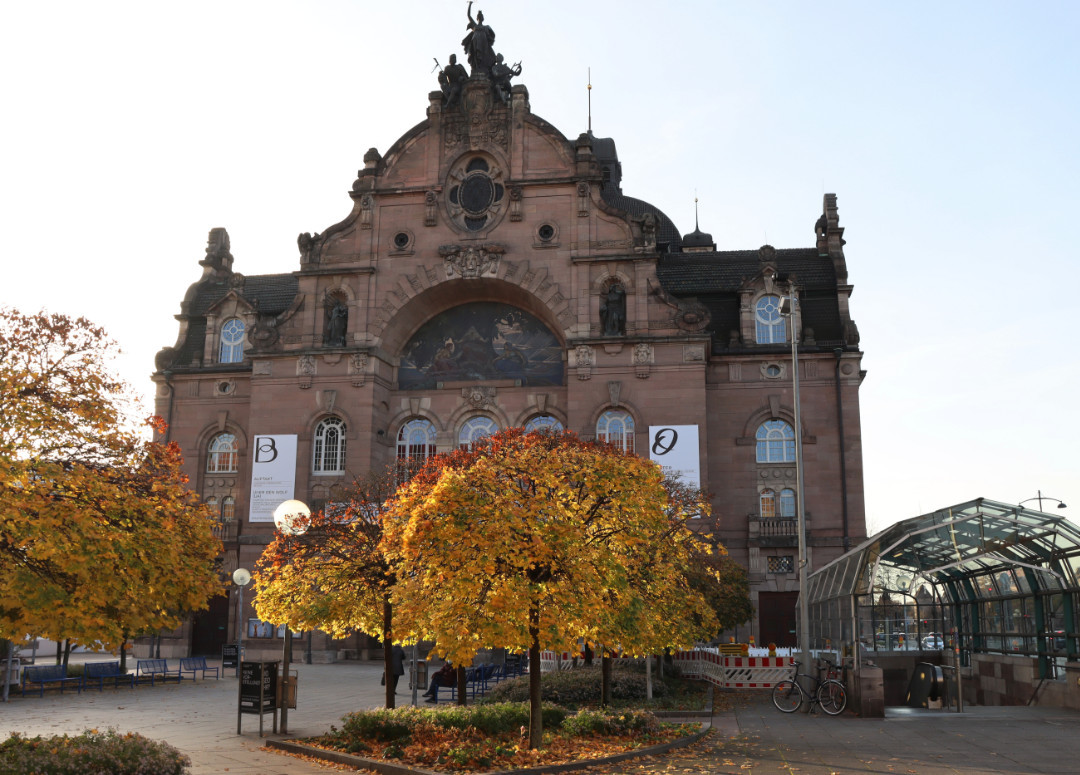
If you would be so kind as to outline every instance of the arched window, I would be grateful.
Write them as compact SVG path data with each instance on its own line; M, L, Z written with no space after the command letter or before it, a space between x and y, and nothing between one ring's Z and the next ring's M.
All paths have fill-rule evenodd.
M760 515L761 519L770 519L775 517L776 513L776 500L774 491L770 489L765 489L760 494L759 500L760 504Z
M226 496L222 499L221 512L221 520L224 522L232 522L235 518L235 499L231 496Z
M756 340L758 344L786 343L786 327L784 318L780 314L780 297L773 295L765 295L757 301L755 309L756 333Z
M236 473L238 469L238 449L235 435L228 433L223 433L214 437L210 442L207 469L208 473Z
M770 420L759 427L756 434L756 455L758 463L782 463L795 461L795 436L792 427L787 423L781 420Z
M342 473L345 468L345 455L346 447L345 436L346 428L345 424L340 418L330 417L320 422L316 428L314 436L313 457L313 473Z
M599 441L610 443L622 450L629 453L634 452L634 436L635 430L633 417L627 412L622 410L609 410L601 415L597 423L597 437Z
M789 488L785 488L780 491L780 516L783 518L795 518L796 500L795 491Z
M422 461L436 454L436 429L433 423L426 419L416 418L405 423L399 431L397 438L397 460L402 461Z
M240 363L243 359L243 344L245 329L244 323L239 318L233 318L224 323L221 329L219 363Z
M530 418L525 424L524 428L526 432L545 430L554 432L563 431L563 424L556 418L550 415L542 414Z
M205 499L205 503L209 509L212 515L216 518L219 516L218 499L214 496L210 496Z
M459 446L463 449L471 449L474 443L481 439L494 434L498 431L497 425L492 419L482 416L477 416L469 419L462 426L459 432Z

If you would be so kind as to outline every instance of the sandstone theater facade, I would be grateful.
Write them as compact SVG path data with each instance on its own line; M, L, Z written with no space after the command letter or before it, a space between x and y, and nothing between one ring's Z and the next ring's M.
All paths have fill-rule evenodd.
M457 447L500 428L560 426L649 456L660 428L679 428L694 448L683 452L712 498L718 537L750 573L756 617L738 632L762 642L792 643L797 582L795 445L791 344L778 302L793 282L796 295L808 542L811 569L822 566L865 537L859 398L862 353L847 302L851 294L835 195L825 195L821 213L807 211L807 247L721 250L699 229L682 235L663 211L623 193L615 142L586 133L572 140L532 112L526 87L514 85L507 98L476 68L454 94L431 92L426 117L382 154L371 148L349 194L354 202L350 216L318 233L299 235L299 267L290 274L260 275L235 273L226 230L212 230L199 278L182 300L178 341L156 357L157 409L184 450L191 485L220 513L225 571L253 566L273 532L274 504L291 496L317 507L335 499L353 475ZM223 599L164 644L167 650L213 653L225 638L235 639L235 598ZM250 653L278 651L278 632L256 620L247 595L243 624ZM322 657L365 643L332 643L315 633L306 646Z

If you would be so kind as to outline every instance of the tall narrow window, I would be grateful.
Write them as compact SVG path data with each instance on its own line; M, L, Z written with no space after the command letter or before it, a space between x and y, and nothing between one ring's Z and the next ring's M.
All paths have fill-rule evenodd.
M342 473L345 468L345 435L346 427L342 419L331 417L320 422L316 428L314 436L313 459L313 473Z
M236 473L238 469L238 447L234 434L224 433L216 436L210 442L207 467L207 473Z
M214 496L210 496L205 499L205 503L208 507L212 515L216 518L219 516L218 499Z
M601 415L597 423L597 440L610 443L625 452L634 453L634 438L635 430L633 417L627 412L622 410L609 410Z
M239 318L233 318L224 323L221 329L219 363L240 363L243 359L243 344L245 329L244 323Z
M435 455L437 434L435 426L428 419L416 418L405 423L398 432L397 441L397 458L399 462L416 461L421 461Z
M786 343L786 321L780 314L780 296L767 295L762 297L757 301L755 309L756 335L756 340L758 344Z
M544 415L537 415L531 418L526 422L524 427L525 431L530 432L542 430L546 430L554 432L563 431L563 424L556 418L550 415Z
M776 502L774 490L766 489L761 492L759 497L760 507L760 517L763 519L770 519L775 517L776 513Z
M477 416L469 419L462 426L459 432L459 446L463 449L471 449L475 443L481 439L494 434L498 431L497 425L492 419L482 416Z
M795 517L796 503L795 490L788 488L780 490L780 517L791 519Z
M226 496L222 499L221 510L221 520L224 522L232 522L235 518L235 498L232 496Z
M792 427L787 423L781 420L770 420L759 427L756 433L756 455L758 463L779 463L795 461L795 436Z

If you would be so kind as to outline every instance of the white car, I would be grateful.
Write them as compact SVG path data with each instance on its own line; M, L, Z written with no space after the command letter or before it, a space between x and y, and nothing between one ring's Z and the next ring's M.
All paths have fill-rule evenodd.
M931 633L923 639L922 645L924 650L940 650L944 648L943 640L940 634L936 633Z

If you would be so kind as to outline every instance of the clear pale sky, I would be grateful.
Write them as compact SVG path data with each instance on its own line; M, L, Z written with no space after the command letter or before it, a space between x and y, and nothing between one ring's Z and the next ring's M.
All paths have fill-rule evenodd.
M694 193L700 198L700 221L721 249L810 247L824 191L837 193L866 373L861 395L869 529L981 496L1012 503L1043 493L1071 504L1065 516L1080 509L1077 391L1080 380L1075 222L1080 212L1080 2L681 2L496 0L474 4L497 33L495 49L522 65L533 111L572 138L587 128L587 72L591 68L593 133L615 138L623 166L623 192L660 206L684 233L694 230ZM209 228L227 227L238 273L264 274L298 269L297 233L323 230L350 212L349 188L369 146L383 151L425 116L428 92L437 88L433 57L445 64L465 34L465 2L445 0L260 2L9 2L2 7L0 208L6 257L0 304L84 315L106 327L126 352L117 367L149 400L154 353L175 342L180 299L198 277Z

